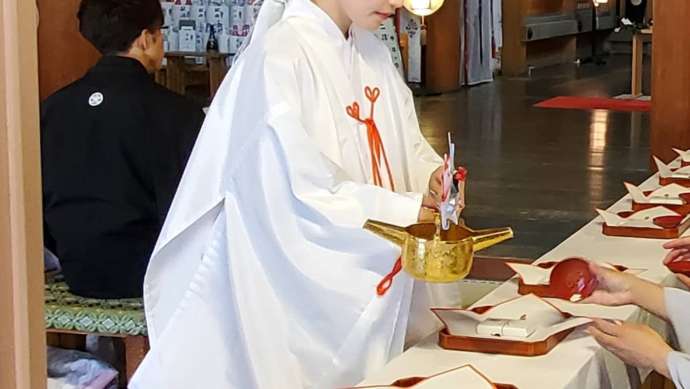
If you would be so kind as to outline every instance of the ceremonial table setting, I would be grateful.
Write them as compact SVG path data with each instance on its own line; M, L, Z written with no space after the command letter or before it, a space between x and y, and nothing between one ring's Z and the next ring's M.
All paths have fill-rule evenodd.
M659 172L639 186L624 182L629 194L606 210L596 210L600 215L552 250L531 264L523 262L506 263L517 275L468 308L436 307L432 309L443 328L407 350L382 369L369 375L357 388L413 388L420 389L461 388L465 389L508 388L528 389L537 388L562 389L639 388L651 372L628 366L604 349L583 330L595 319L647 324L671 343L674 336L667 322L635 306L608 307L582 303L598 286L586 259L615 271L626 272L666 286L681 287L673 273L690 274L690 260L673 263L667 267L661 262L667 252L662 246L669 240L683 236L690 224L690 152L676 150L680 157L668 165L656 159ZM470 230L453 212L453 205L442 204L435 225L415 225L397 233L415 237L412 243L401 234L395 240L388 226L370 222L364 227L403 246L402 268L415 278L431 282L447 282L464 278L472 264L471 253L513 237L509 228L480 231ZM440 266L431 266L436 257L430 250L420 250L421 245L437 242L449 247L463 238L465 251L446 252L445 263L454 263L454 277L444 277L438 273ZM450 181L451 195L442 198L453 198L455 181ZM448 255L459 255L463 258L450 262Z

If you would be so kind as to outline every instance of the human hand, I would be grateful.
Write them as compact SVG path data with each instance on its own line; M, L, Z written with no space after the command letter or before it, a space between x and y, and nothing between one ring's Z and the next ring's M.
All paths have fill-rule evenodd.
M428 194L425 198L424 206L431 208L437 209L442 200L444 190L443 189L443 175L444 167L440 166L431 174L428 185Z
M666 255L663 261L664 264L667 265L673 262L683 261L686 260L690 260L690 237L687 237L674 240L663 245L664 248L671 251Z
M598 304L608 306L619 306L634 303L634 296L632 290L639 279L635 276L614 270L602 267L590 261L590 269L592 273L597 279L597 289L587 298L581 301L581 303L590 304Z
M420 209L418 217L418 222L421 223L431 223L435 221L435 210L427 207L423 205Z
M690 289L690 277L687 276L682 274L677 274L676 277L677 275L678 280L686 286L686 287Z
M600 345L610 351L628 365L644 368L650 368L667 377L669 376L667 364L667 359L669 352L673 351L659 335L649 327L637 324L615 323L605 320L595 319L587 331Z

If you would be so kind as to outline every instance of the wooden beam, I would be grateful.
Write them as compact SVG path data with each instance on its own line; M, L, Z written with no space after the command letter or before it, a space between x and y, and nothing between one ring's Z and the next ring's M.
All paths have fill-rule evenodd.
M684 38L690 35L690 24L686 22L690 17L690 3L686 0L665 0L654 3L654 16L653 44L652 87L651 140L652 154L657 156L666 161L670 161L677 156L672 149L674 147L686 149L690 148L690 72L690 40Z
M42 210L40 172L37 46L37 10L34 2L22 0L0 0L0 216L0 308L0 388L29 389L42 389L46 387L46 355L43 313Z

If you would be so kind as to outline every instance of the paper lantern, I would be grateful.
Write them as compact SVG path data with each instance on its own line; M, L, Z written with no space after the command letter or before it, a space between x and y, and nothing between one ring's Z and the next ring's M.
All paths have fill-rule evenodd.
M410 12L418 16L422 16L423 17L428 16L434 13L444 4L444 0L404 0L404 7Z

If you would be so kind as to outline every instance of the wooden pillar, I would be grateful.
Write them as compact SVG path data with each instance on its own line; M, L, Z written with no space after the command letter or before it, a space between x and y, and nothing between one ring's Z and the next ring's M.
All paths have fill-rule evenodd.
M501 59L502 73L507 76L517 76L527 71L527 44L521 40L524 18L527 12L527 8L528 4L527 0L511 0L502 2L503 38L503 45Z
M657 156L666 161L670 161L677 156L672 149L674 147L686 149L690 148L690 40L686 38L690 35L690 23L687 22L690 17L690 3L686 0L665 0L654 2L653 56L652 85L651 142L652 154Z
M46 344L43 314L43 276L41 195L38 109L37 20L36 2L23 0L0 0L0 388L27 389L44 389L46 385Z
M446 0L443 6L434 14L427 18L427 44L425 50L425 87L430 91L441 93L454 91L460 88L461 38L461 0Z

